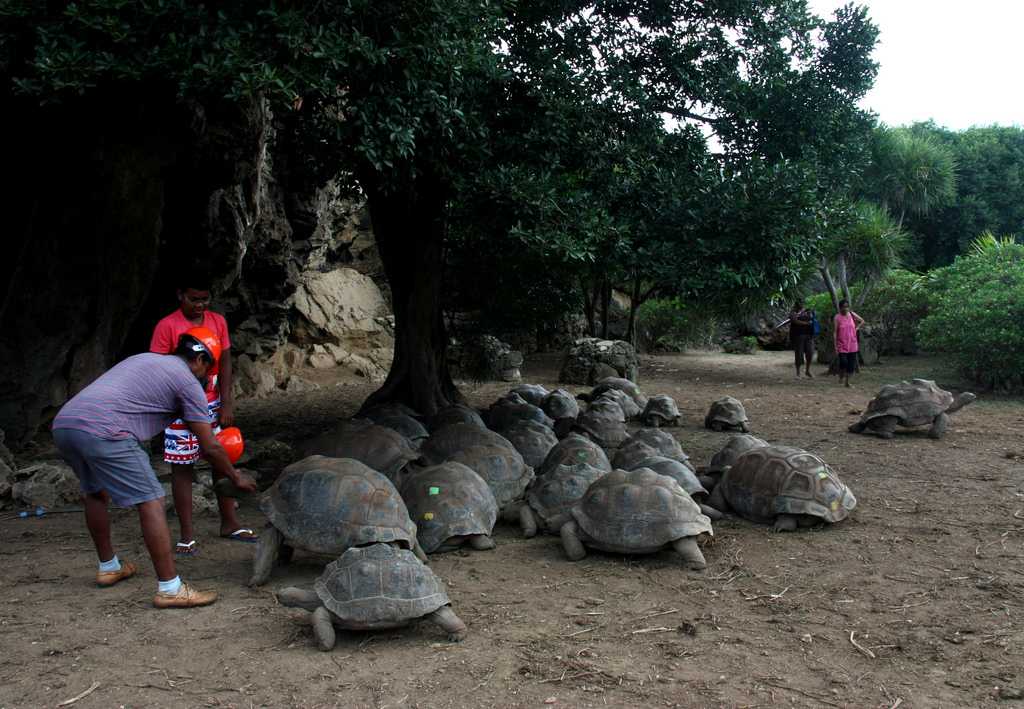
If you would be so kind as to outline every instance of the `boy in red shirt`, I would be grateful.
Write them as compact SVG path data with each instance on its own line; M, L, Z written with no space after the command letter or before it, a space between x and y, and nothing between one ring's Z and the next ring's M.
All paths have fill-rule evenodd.
M228 329L225 317L208 309L211 299L209 277L199 269L192 269L181 280L176 294L181 307L158 322L154 330L149 350L161 354L173 352L181 334L193 327L205 327L212 331L220 342L222 351L219 361L211 370L207 377L205 390L215 433L220 432L220 426L232 426L234 422L232 384L232 365ZM194 555L197 551L192 522L192 500L193 464L198 460L200 453L198 441L184 422L177 420L165 432L165 461L171 465L174 506L180 522L180 538L175 547L175 553L185 556ZM251 529L242 527L237 517L235 499L218 495L218 504L221 521L220 536L238 541L255 542L258 536Z

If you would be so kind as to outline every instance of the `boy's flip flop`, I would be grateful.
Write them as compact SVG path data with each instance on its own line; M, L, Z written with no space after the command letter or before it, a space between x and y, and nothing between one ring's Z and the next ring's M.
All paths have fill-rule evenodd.
M175 546L175 552L176 556L187 557L198 555L198 549L195 540L193 540L186 543L178 541Z
M221 535L222 538L228 539L245 543L255 543L258 539L258 535L256 535L252 529L246 528L240 528L230 533Z

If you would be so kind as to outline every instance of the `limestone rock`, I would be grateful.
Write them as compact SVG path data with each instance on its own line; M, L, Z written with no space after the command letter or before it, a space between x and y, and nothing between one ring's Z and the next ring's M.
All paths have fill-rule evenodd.
M11 493L15 501L29 507L41 506L48 509L79 502L81 496L78 478L70 467L61 461L54 460L36 463L18 470L14 473Z
M257 362L247 355L241 355L234 361L233 378L233 386L237 397L263 398L277 390L277 381L271 366L264 362Z
M582 338L575 341L565 355L559 377L559 382L577 384L591 384L606 376L622 377L635 382L638 376L639 364L635 351L630 343L619 340L602 340L598 338Z
M522 353L513 349L506 343L491 335L483 335L469 339L466 343L449 347L449 358L451 366L458 376L473 378L481 381L498 380L508 382L521 382L521 367L524 360Z
M318 390L321 387L317 384L304 379L296 375L292 375L287 379L284 390L288 393L301 393Z
M192 488L192 505L193 515L217 515L219 512L217 498L210 488L198 483L193 483ZM167 512L174 513L174 502L171 484L165 481L162 485L164 492L164 507Z

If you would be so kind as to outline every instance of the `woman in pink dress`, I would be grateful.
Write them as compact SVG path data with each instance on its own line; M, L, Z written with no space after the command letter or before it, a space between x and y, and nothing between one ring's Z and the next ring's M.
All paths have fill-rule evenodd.
M865 321L850 309L848 300L840 300L839 307L840 312L835 315L833 326L834 342L839 364L840 383L850 388L850 376L857 368L859 345L858 347L857 329L863 325Z

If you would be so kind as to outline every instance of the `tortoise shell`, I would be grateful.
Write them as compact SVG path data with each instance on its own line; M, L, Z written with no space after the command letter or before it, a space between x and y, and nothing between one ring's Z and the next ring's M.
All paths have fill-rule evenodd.
M683 450L678 440L671 434L656 428L643 428L636 431L630 438L630 442L644 443L657 451L659 455L677 460L686 463L690 458Z
M580 415L573 426L574 431L581 432L588 436L596 443L607 450L613 450L619 447L628 437L628 432L625 423L619 417L603 415L597 412L589 410ZM622 411L615 405L620 412Z
M865 423L876 417L895 416L901 425L908 427L931 424L937 416L945 411L953 404L954 398L951 393L938 387L933 380L914 379L910 382L904 381L897 384L885 384L871 401L861 418L861 422Z
M640 417L641 422L646 426L678 425L681 415L674 399L666 395L657 395L650 398Z
M378 543L363 547L350 548L336 560L330 563L314 583L314 589L324 606L333 614L335 623L342 627L356 630L395 627L424 616L450 603L443 582L411 552L385 544Z
M380 542L397 542L411 549L416 538L416 525L411 521L406 505L392 483L384 476L357 460L333 458L314 455L287 466L271 487L261 496L260 507L269 520L284 536L290 545L314 552L336 556L350 547Z
M592 483L609 471L584 463L557 465L544 476L535 478L531 483L527 491L526 498L527 502L543 523L544 527L550 530L550 521L568 511L581 498Z
M544 399L549 395L549 391L544 387L538 384L520 384L510 390L510 393L514 393L518 395L526 402L537 407L541 407Z
M766 441L749 434L737 434L731 436L723 448L712 457L708 470L709 474L720 472L734 464L736 459L742 454L751 449L769 445Z
M403 415L418 419L421 418L420 414L408 405L400 402L387 402L376 404L360 412L358 417L368 419L375 422L380 417L396 415Z
M726 396L713 402L705 418L705 428L713 428L715 423L719 424L725 427L742 427L748 425L749 421L742 402L730 396Z
M609 376L599 380L591 392L591 399L596 398L606 391L611 390L618 390L630 396L641 411L645 408L647 403L647 398L637 384L629 379Z
M406 414L394 413L395 414L380 415L372 421L378 425L392 429L407 439L414 447L418 447L425 440L429 437L429 433L420 421Z
M308 454L357 460L394 480L400 472L409 462L418 458L419 454L406 437L390 428L362 420L351 420L342 422L332 430L313 439L303 446L304 451Z
M614 397L602 395L588 404L586 413L612 418L615 420L625 423L628 419L625 411L619 403Z
M588 437L572 432L553 447L537 470L537 475L542 476L559 466L585 464L589 465L605 472L610 472L612 467L604 450Z
M400 492L408 507L410 515L417 525L417 538L425 552L431 553L443 546L445 541L452 537L479 534L490 535L496 522L498 511L498 506L491 488L478 474L468 467L458 462L448 462L413 471L402 481Z
M549 427L553 426L553 420L546 415L541 408L524 401L518 402L502 399L494 403L488 411L488 423L490 428L497 431L503 431L523 421L530 421Z
M533 421L520 421L504 431L503 434L522 456L526 464L535 469L541 466L548 454L558 441L552 428Z
M630 438L625 441L616 451L612 459L612 465L615 469L630 470L637 468L640 461L652 457L660 455L659 450L638 439Z
M492 446L503 446L515 452L513 444L499 433L470 423L454 423L436 432L421 445L420 454L424 462L431 465L436 465L451 459L453 455L469 447L485 445Z
M575 397L563 389L556 389L547 395L541 405L542 410L552 419L556 421L562 419L575 419L579 414L579 405Z
M710 519L701 513L699 506L672 478L659 475L649 470L626 471L616 470L601 477L590 486L582 498L572 509L572 515L580 529L600 548L625 553L640 553L653 552L680 538L713 533Z
M458 423L467 423L482 429L486 427L479 413L473 408L460 404L456 404L442 409L428 419L427 426L428 430L433 434L450 425Z
M689 494L695 499L701 500L706 499L709 494L707 489L701 484L695 472L687 463L683 463L677 460L661 456L653 456L636 462L633 470L648 469L660 475L671 477Z
M608 389L595 398L591 404L591 408L601 401L604 400L614 401L622 410L626 420L631 420L637 417L641 414L642 410L630 396L624 392L616 389Z
M526 488L534 476L533 469L525 464L521 455L512 446L486 445L478 445L465 448L453 454L448 461L462 463L478 474L490 487L500 510L512 502L522 498Z
M785 446L771 445L754 448L740 455L724 475L719 485L729 506L742 517L759 522L770 522L779 514L808 515L830 522L837 522L847 517L856 504L854 495L833 470L820 458L804 450Z

